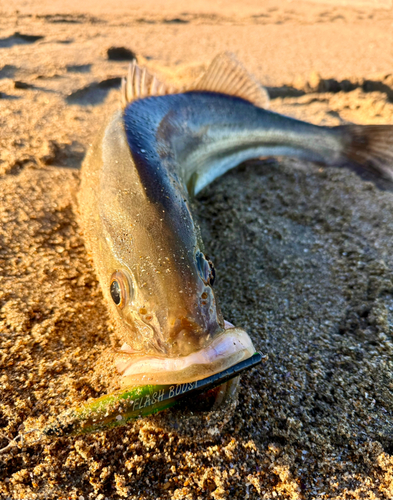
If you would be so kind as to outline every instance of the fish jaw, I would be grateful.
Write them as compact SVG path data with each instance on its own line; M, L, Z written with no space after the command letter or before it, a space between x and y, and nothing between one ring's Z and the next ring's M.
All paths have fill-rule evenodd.
M255 349L249 336L245 331L239 328L230 327L219 334L204 348L186 356L170 357L165 357L150 355L141 356L135 353L127 352L128 346L124 344L116 362L116 367L121 376L121 385L126 386L140 386L152 384L164 385L188 383L197 381L220 372L239 362L249 358L255 353Z

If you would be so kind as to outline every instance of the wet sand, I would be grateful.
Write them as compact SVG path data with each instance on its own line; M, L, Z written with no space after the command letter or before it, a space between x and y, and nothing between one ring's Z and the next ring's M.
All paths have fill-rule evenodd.
M173 410L106 433L34 442L38 435L27 435L25 443L0 456L0 498L151 499L245 499L388 499L393 497L393 294L393 193L380 190L350 171L287 159L260 159L240 166L203 191L195 203L207 251L217 267L217 294L226 319L248 330L258 350L267 357L264 363L242 378L238 404L227 411L185 417L181 410ZM175 85L191 82L218 52L229 49L269 88L272 110L320 124L365 123L393 123L393 13L389 10L373 10L366 6L348 8L314 3L248 2L241 11L233 2L212 7L202 0L187 8L174 0L152 9L151 2L119 3L117 11L101 3L76 4L16 2L10 7L0 7L0 315L0 449L23 429L41 428L63 411L109 391L116 385L114 369L107 362L118 342L85 248L78 220L79 169L88 146L103 121L119 106L119 84L129 62L108 60L107 48L120 45L134 51L138 60Z

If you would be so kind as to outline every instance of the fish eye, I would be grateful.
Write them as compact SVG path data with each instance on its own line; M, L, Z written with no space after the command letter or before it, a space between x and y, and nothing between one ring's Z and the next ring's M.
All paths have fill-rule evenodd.
M205 255L201 252L197 250L196 257L196 261L198 272L203 281L205 285L212 287L215 281L216 275L215 269L213 264L211 260Z
M126 274L122 271L117 271L112 274L110 281L110 294L114 303L121 309L130 301L131 297L132 288L131 281Z

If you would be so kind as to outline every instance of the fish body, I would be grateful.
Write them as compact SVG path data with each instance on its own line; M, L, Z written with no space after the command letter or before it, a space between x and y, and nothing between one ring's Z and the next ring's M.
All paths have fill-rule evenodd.
M221 313L214 290L215 268L205 252L198 227L191 210L190 195L196 194L216 178L247 159L270 155L287 155L330 164L338 164L344 160L359 161L380 176L392 179L392 152L393 134L391 126L366 126L320 127L271 112L262 107L266 93L234 62L224 58L213 63L206 75L187 91L169 93L154 79L134 65L123 90L124 109L116 112L102 131L88 153L82 169L82 182L79 200L86 243L91 253L104 294L117 320L118 332L124 343L116 365L126 385L187 383L210 376L252 356L255 350L247 333L240 328L228 327Z

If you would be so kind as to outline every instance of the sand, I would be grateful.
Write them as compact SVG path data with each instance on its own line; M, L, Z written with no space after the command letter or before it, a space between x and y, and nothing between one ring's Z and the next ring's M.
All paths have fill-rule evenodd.
M225 411L191 417L176 409L107 433L34 442L38 434L27 434L25 442L0 455L0 498L21 499L216 499L388 499L393 497L393 294L393 194L362 180L353 172L287 159L260 159L240 166L203 191L195 203L206 247L217 268L217 293L226 319L247 328L258 350L266 356L263 364L242 377L238 405ZM363 123L393 123L393 12L364 5L348 7L301 2L249 1L244 4L198 1L189 6L179 1L110 2L16 2L0 6L0 333L0 449L24 429L41 428L63 411L113 389L115 372L105 361L117 344L116 333L84 247L76 201L80 166L87 148L104 119L118 107L120 77L125 74L129 62L109 60L107 48L121 46L133 51L140 62L174 84L190 82L222 50L231 49L269 90L273 110L320 124Z

